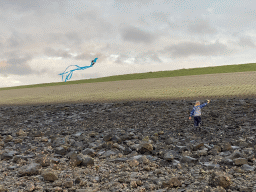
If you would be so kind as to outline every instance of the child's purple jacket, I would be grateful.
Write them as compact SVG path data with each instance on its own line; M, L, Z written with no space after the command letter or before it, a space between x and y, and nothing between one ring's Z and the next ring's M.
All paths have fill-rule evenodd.
M190 116L194 116L192 115L197 116L201 116L201 108L207 105L209 103L205 103L197 106L194 106L190 114Z

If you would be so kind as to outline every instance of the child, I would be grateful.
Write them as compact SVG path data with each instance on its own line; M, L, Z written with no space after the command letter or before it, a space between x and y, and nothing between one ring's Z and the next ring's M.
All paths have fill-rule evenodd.
M211 100L207 100L207 103L205 103L201 105L200 106L200 101L196 101L195 106L194 105L193 109L190 114L189 119L191 119L191 116L194 116L194 128L195 126L196 130L199 125L199 129L200 131L201 117L201 108L207 105L210 101Z

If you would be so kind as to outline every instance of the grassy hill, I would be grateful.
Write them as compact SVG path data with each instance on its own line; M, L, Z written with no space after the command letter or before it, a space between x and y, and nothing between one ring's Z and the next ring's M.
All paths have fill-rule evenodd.
M85 83L106 82L113 81L130 80L143 79L156 78L169 77L182 76L201 75L206 74L227 73L243 72L250 71L256 71L256 63L250 63L248 64L228 65L222 66L210 67L198 68L184 69L169 71L165 71L151 72L143 73L131 74L112 76L100 78L93 79L89 79L73 81L64 82L52 83L39 84L22 86L10 87L4 88L0 88L0 90L21 89L25 88L42 87L53 86L62 85L81 84Z

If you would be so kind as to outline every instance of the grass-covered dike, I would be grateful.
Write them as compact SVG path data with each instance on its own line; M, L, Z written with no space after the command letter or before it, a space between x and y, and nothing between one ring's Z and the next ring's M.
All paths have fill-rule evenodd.
M20 86L1 88L0 87L0 92L1 90L22 89L27 88L44 87L53 86L64 85L81 84L86 83L107 82L113 81L132 80L142 79L157 78L169 77L186 76L198 75L209 74L228 73L243 72L252 71L256 71L256 63L250 63L248 64L242 64L232 65L218 66L212 67L196 68L184 69L169 71L163 71L153 72L141 73L131 74L112 76L93 79L89 79L73 81L64 82L52 83L39 84Z

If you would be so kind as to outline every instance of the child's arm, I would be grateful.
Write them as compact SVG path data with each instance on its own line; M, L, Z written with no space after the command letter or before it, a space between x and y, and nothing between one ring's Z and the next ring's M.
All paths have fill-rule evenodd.
M210 101L209 99L208 102L201 105L200 104L200 108L201 108L207 105Z
M191 119L191 116L195 115L194 114L195 109L193 108L190 114L189 119Z

